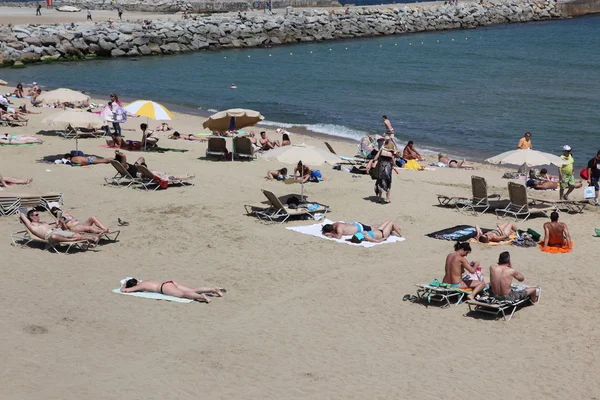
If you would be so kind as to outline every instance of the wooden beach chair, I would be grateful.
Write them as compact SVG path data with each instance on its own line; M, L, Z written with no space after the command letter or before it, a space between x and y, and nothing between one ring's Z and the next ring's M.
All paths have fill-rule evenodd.
M260 208L251 206L245 206L248 214L255 216L265 223L274 223L278 222L282 224L292 217L304 217L314 219L316 214L322 214L324 218L330 207L319 203L312 202L300 204L296 209L291 208L283 203L281 199L274 195L274 193L266 190L262 190L263 193L268 200L267 204L264 204L264 208Z
M114 185L120 187L122 186L129 187L137 183L142 183L143 179L137 177L133 177L128 171L121 163L116 160L111 160L111 164L115 169L117 171L113 177L108 177L104 178L106 185Z
M515 222L519 220L519 217L523 217L523 221L527 220L531 214L544 214L547 218L549 212L556 211L557 207L553 205L533 203L529 203L527 196L527 188L523 185L512 182L508 182L508 189L510 202L504 209L496 209L495 212L498 217L510 215L515 218Z
M162 187L167 188L162 185L161 186L161 182L166 182L167 187L172 185L189 186L194 186L196 177L195 175L191 175L188 177L181 179L177 178L171 179L171 176L166 181L161 179L160 180L156 178L155 174L151 172L148 168L142 165L138 165L137 168L142 178L141 182L143 186L146 190L150 190L155 191Z
M208 140L208 146L206 152L206 158L211 156L216 157L221 157L226 160L228 152L226 148L226 142L225 138L219 137L213 137Z
M428 305L432 302L440 303L442 308L447 308L452 305L452 301L456 301L456 305L460 305L469 291L457 288L445 287L441 287L439 281L435 280L428 284L416 284L417 288L417 299L423 304Z
M253 150L253 145L249 137L234 137L233 140L233 158L244 159L251 161L255 159L256 157Z
M491 208L505 207L508 202L504 200L500 200L500 194L488 194L488 187L485 178L476 176L471 176L472 190L472 197L469 199L456 198L454 204L458 211L462 213L469 213L476 216L481 215ZM437 201L440 201L439 196ZM496 200L490 200L492 199L498 199Z

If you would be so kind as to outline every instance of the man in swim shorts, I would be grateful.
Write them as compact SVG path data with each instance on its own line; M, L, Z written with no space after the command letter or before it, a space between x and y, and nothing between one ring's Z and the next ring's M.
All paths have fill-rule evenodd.
M72 156L69 152L63 157L68 160L73 164L81 165L86 166L84 165L105 164L110 164L113 159L99 157L93 156Z
M571 249L571 238L566 224L558 221L560 215L555 211L553 211L550 216L551 221L544 224L544 234L545 232L543 243L542 250L545 250L547 246L556 247L561 247L566 246Z
M97 243L99 241L100 235L96 234L78 233L62 230L54 227L47 223L41 221L40 219L39 212L32 209L28 211L26 216L18 211L17 214L22 222L24 223L29 231L39 238L45 239L50 242L70 242L86 240L93 243Z
M512 289L511 284L513 278L520 282L524 281L524 276L512 268L509 251L508 253L507 251L500 254L498 264L490 267L490 295L500 301L508 301L515 302L529 297L534 304L538 301L538 295L537 288L533 287L529 287L524 290L516 290Z
M445 264L445 274L443 280L449 287L460 289L472 288L473 290L467 297L468 299L473 300L477 294L486 287L485 282L471 279L477 272L477 268L479 267L479 263L477 262L470 263L465 257L471 252L470 244L465 242L457 242L454 247L455 251L447 256ZM465 279L462 278L464 274ZM467 272L470 274L465 274Z
M357 233L360 233L372 231L372 226L364 224L357 222L347 222L339 221L332 224L327 224L323 225L322 230L322 234L328 237L340 239L344 236L351 236Z

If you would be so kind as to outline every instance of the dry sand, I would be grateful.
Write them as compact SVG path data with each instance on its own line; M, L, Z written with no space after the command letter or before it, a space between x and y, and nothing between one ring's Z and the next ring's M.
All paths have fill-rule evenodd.
M291 232L281 225L266 226L245 215L243 205L262 201L261 187L282 194L299 191L299 186L264 180L265 171L279 167L276 162L217 162L202 160L206 144L161 139L161 146L189 149L186 153L144 154L150 167L176 173L197 173L197 186L154 192L103 186L103 178L114 174L112 166L75 167L35 163L43 155L63 153L75 148L72 140L42 135L46 144L27 147L0 147L0 172L6 176L35 178L30 186L4 189L8 191L59 191L65 194L65 207L81 220L93 214L116 229L118 216L131 224L121 229L120 242L75 255L55 255L38 248L12 248L8 234L22 229L15 215L0 218L0 242L2 283L1 385L4 399L168 399L184 397L227 399L267 398L272 399L423 399L479 397L501 399L531 396L544 399L595 398L598 392L598 315L596 260L598 238L592 236L599 212L592 207L581 214L560 214L571 229L576 248L571 254L551 255L532 249L475 245L471 258L482 262L485 273L501 251L510 250L515 265L529 283L543 286L542 304L521 309L509 323L466 315L466 304L444 309L403 302L402 295L415 292L414 284L442 277L445 255L454 243L426 238L424 234L461 223L494 227L498 219L492 214L474 217L436 206L436 193L469 194L471 174L485 176L493 192L508 193L499 169L484 167L479 170L402 171L394 177L391 205L380 205L364 199L373 194L373 180L321 166L326 181L305 186L309 199L331 205L330 219L370 222L390 219L399 222L407 241L363 249ZM207 305L174 303L121 296L110 292L125 275L158 280L172 279L195 285L217 285L228 289L226 296ZM33 134L43 129L42 117L57 110L41 109L43 115L33 115L27 128L1 128L0 133ZM170 125L181 132L198 132L203 119L177 114ZM104 139L79 140L82 151L109 157L114 151L101 147ZM354 155L355 145L331 141L340 154ZM518 224L541 232L545 217ZM292 135L292 141L324 146L320 140ZM135 128L142 119L130 119L124 128ZM128 138L139 139L139 131L125 133ZM297 221L285 226L305 225L310 222ZM558 197L554 191L537 195ZM126 152L131 159L141 153ZM581 188L573 197L583 197Z

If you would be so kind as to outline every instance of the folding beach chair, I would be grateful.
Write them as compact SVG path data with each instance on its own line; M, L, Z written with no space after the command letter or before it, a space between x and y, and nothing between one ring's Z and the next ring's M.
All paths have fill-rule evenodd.
M464 298L470 290L465 290L457 288L447 287L440 286L444 285L435 278L430 284L416 284L417 288L417 297L420 302L427 305L433 302L441 303L441 308L446 308L451 306L451 301L456 301L456 305L461 304Z
M9 120L7 115L12 114L13 116L16 114L9 113L2 110L0 110L0 124L3 126L27 126L28 122L28 120L23 120L17 119Z
M66 139L76 139L83 138L87 137L98 138L98 132L94 130L95 131L82 131L80 129L73 127L69 126L63 131L57 131L58 135Z
M113 177L105 177L105 184L120 186L124 185L125 187L129 187L136 183L142 183L143 179L137 177L133 177L128 171L121 163L116 160L111 160L111 164L115 169L117 171Z
M242 159L251 160L255 159L255 155L253 149L253 145L249 137L234 137L233 140L233 159L237 158Z
M488 187L485 178L476 176L471 176L472 190L472 198L464 200L458 197L454 204L459 212L464 213L470 213L474 215L481 215L491 208L496 208L505 206L508 202L499 200L489 200L492 199L500 199L500 194L494 194L488 195Z
M273 223L278 222L282 224L292 217L304 217L314 219L316 214L320 214L324 217L329 210L328 206L313 202L301 204L299 204L297 208L290 208L283 203L281 198L279 198L271 192L266 190L261 190L269 202L262 205L265 207L245 205L247 213L255 216L265 223Z
M363 164L367 162L368 160L364 157L360 155L358 155L354 157L349 157L338 155L333 148L328 142L323 142L331 153L337 156L344 161L345 161L351 164Z
M11 234L12 245L21 248L31 243L40 243L44 244L46 250L50 251L51 250L58 254L62 254L59 250L59 248L64 248L65 250L64 254L68 254L73 249L84 251L93 245L89 241L59 242L53 242L37 236L26 228L25 230L17 232ZM54 223L49 225L55 225Z
M540 199L529 197L532 202L536 204L545 204L553 207L559 210L566 210L573 213L583 213L586 206L590 204L589 200L552 200Z
M228 152L226 148L226 142L225 138L217 137L213 137L208 140L208 146L206 152L207 157L211 156L227 158Z
M508 187L510 203L503 209L496 209L495 212L498 217L502 216L503 217L510 215L514 217L517 222L520 216L524 216L523 221L527 220L531 214L543 214L548 217L548 212L556 211L558 207L545 204L529 203L527 196L527 188L523 185L512 182L508 182Z
M21 207L20 198L17 196L0 194L0 216L5 216L15 214L17 210Z
M517 309L526 305L534 304L529 297L515 302L505 301L499 302L488 296L477 296L478 300L469 300L466 302L469 308L469 312L479 312L495 316L497 318L501 317L506 321L510 321ZM538 291L538 304L541 298L541 288L537 287ZM513 285L513 289L523 289L521 288Z
M47 209L50 202L56 202L62 205L63 203L63 193L18 193L12 192L10 193L0 193L0 215L8 215L15 214L20 207L32 208L41 206Z
M166 180L159 179L146 167L142 165L138 165L137 168L142 178L141 182L143 186L146 190L150 190L155 191L161 187L165 188L172 185L191 186L195 185L195 174L188 177L181 179L170 177ZM166 187L163 185L166 181Z

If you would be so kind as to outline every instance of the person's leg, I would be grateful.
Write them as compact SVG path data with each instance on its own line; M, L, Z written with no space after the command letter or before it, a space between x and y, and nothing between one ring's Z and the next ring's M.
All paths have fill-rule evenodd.
M401 230L399 225L392 221L390 221L392 226L392 228L391 233L395 233L397 236L402 237Z
M96 243L100 240L100 235L96 234L88 233L75 233L72 237L77 239L75 240L85 240Z
M93 164L108 164L112 162L114 160L112 159L97 157L95 157L93 160Z
M194 300L203 301L209 303L210 301L206 295L197 293L192 290L182 290L176 286L175 283L171 284L165 284L162 288L163 294L172 296L180 298L186 298Z
M498 223L497 225L498 229L503 235L508 236L512 233L517 231L517 227L515 223L513 222L505 222L503 223Z
M575 188L575 186L570 184L568 187L568 189L564 197L565 199L566 200L567 200L569 196L573 191Z
M109 232L109 229L102 224L95 216L92 216L82 223L84 224L82 225L90 227L95 225L97 227L103 232L99 232L97 233Z
M21 184L23 185L31 183L33 179L31 178L29 178L25 180L18 179L7 177L2 178L4 179L0 179L0 183L4 184L2 185L9 184Z
M222 297L223 293L222 292L223 289L219 287L199 287L193 288L185 285L178 282L173 281L173 284L178 288L183 291L190 291L195 292L200 294L207 293L214 294L220 297Z
M526 288L527 293L533 303L537 303L538 301L537 289L534 287L528 287L530 288Z
M101 234L106 232L106 231L102 229L95 226L81 224L73 226L70 230L73 232L80 233L84 233Z

